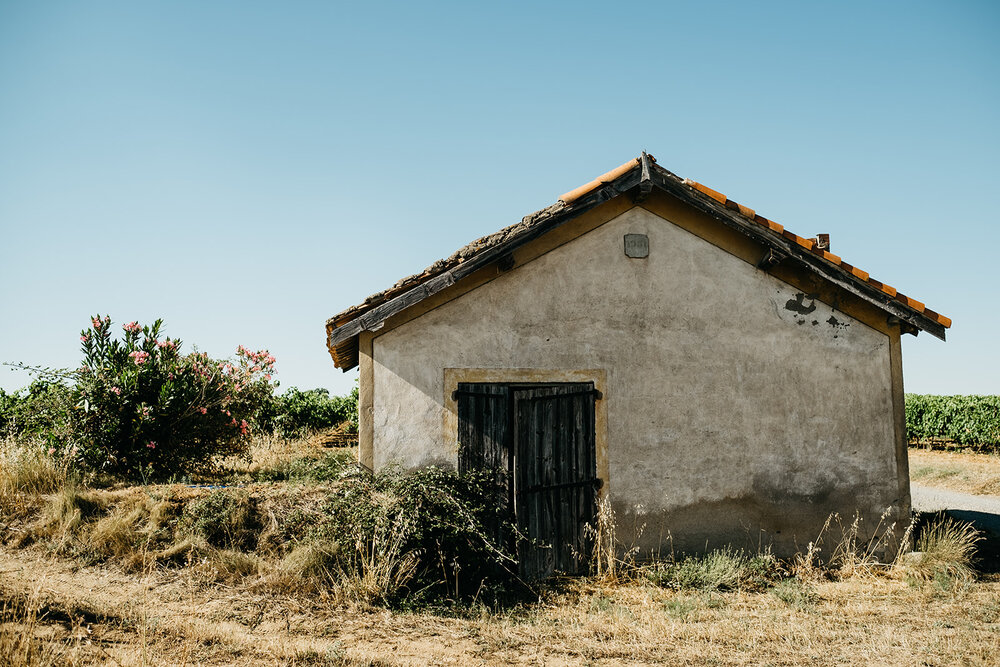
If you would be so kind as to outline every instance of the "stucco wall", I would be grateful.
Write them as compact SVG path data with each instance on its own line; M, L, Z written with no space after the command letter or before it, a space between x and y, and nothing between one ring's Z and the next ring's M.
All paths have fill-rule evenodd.
M454 300L373 339L374 462L377 468L391 462L412 466L456 462L454 419L448 415L444 368L601 369L606 375L605 401L608 491L625 532L643 546L655 548L670 531L674 549L695 550L729 541L748 546L771 543L780 553L808 543L831 510L849 516L859 509L872 527L884 509L902 504L896 473L888 336L857 321L638 206L594 230ZM648 234L649 258L632 260L623 253L624 233Z

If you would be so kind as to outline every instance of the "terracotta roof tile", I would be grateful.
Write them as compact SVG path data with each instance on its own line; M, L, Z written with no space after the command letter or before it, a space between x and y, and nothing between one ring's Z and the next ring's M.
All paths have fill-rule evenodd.
M869 274L866 272L856 267L845 262L841 261L840 266L862 280L867 282L869 278Z
M952 320L949 318L936 312L931 310L925 307L924 314L933 319L947 328L951 326Z
M686 180L684 182L699 191L725 205L728 200L726 196L700 183L694 181Z
M811 249L813 244L810 240L804 238L797 235L789 230L783 229L782 235L786 238L807 249Z
M780 225L758 214L752 209L736 202L715 190L690 179L684 179L684 183L701 193L710 197L746 217L821 257L837 266L844 271L873 286L904 304L947 328L951 326L951 319L927 308L923 303L899 293L892 287L870 277L869 273L843 261L841 257L826 250L819 249L813 239L806 239L791 232Z
M784 228L783 226L758 214L754 214L754 221L762 225L779 234L783 232Z
M726 199L725 204L729 209L735 210L747 217L753 219L755 216L755 211L751 208L742 205L732 200Z
M924 312L926 308L924 303L911 298L901 293L897 292L895 298L900 301L904 303L910 307L921 312Z
M635 158L606 173L591 181L560 196L559 200L567 204L571 203L576 200L602 185L613 181L640 164L640 158Z
M885 293L892 297L896 297L897 291L893 286L888 285L869 277L868 283L874 284L882 290Z
M842 261L840 257L826 250L816 250L817 254L819 254L825 259L837 265L841 265Z

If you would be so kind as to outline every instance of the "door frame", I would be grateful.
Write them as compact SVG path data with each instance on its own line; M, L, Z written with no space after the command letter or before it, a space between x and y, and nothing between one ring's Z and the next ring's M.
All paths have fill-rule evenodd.
M476 368L444 368L444 384L442 434L443 441L455 444L453 453L456 466L458 462L458 411L454 393L460 383L536 384L585 383L590 382L603 397L595 403L595 457L598 477L602 481L596 496L598 503L609 494L611 481L609 477L607 404L609 400L607 374L604 369L528 369L518 368L498 369Z

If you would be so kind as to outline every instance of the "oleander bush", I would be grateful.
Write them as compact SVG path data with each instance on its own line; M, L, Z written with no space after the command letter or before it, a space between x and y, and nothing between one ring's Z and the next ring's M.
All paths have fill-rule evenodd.
M134 480L158 480L210 467L218 457L246 453L251 432L259 426L274 392L271 377L275 360L266 350L252 351L240 346L234 360L216 360L196 351L183 355L181 340L163 336L161 319L146 327L134 322L123 325L121 337L113 335L111 317L95 316L80 336L83 358L82 366L73 370L57 370L20 366L39 376L26 395L3 395L4 427L17 436L42 435L54 452L82 469Z

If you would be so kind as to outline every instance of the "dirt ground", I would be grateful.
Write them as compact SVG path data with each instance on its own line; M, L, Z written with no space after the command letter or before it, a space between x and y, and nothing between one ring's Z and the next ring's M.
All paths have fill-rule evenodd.
M971 494L1000 496L1000 456L991 454L964 453L911 447L909 451L910 480L916 484L944 488Z
M138 665L636 665L659 664L784 665L804 664L993 665L1000 650L1000 580L950 586L867 577L840 582L825 581L763 593L674 592L644 584L601 584L585 580L570 583L566 589L546 593L538 603L507 611L476 610L461 617L426 612L413 613L374 608L336 608L322 598L282 597L255 590L252 582L238 588L200 583L178 569L136 575L54 559L34 549L16 550L0 549L0 591L5 601L20 593L30 596L45 617L33 630L36 637L63 641L66 664Z

